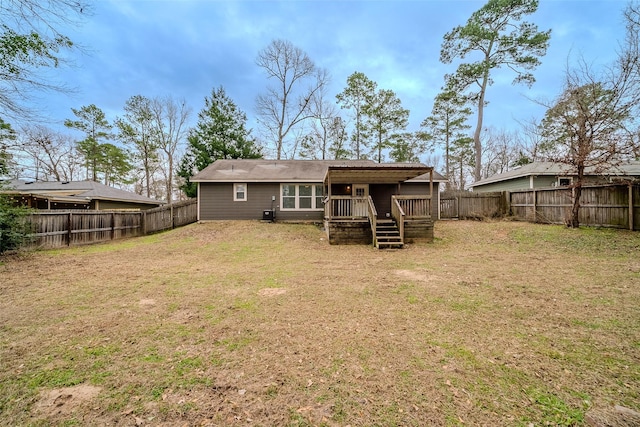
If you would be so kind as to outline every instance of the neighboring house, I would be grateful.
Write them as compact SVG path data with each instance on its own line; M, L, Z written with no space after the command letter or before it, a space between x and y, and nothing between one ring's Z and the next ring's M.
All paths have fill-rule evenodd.
M190 181L198 184L198 220L257 219L287 221L309 221L324 222L331 243L353 243L374 242L377 246L385 240L376 226L378 222L388 224L393 221L401 234L399 241L394 240L395 246L401 246L405 236L432 238L433 222L438 216L438 185L445 179L423 164L379 164L371 161L325 160L261 160L237 159L233 160L218 160L194 176ZM404 233L405 220L411 222L408 233ZM416 230L416 223L424 226L422 231Z
M21 204L37 209L44 210L76 209L99 210L144 210L157 207L165 203L160 201L152 199L130 192L111 187L94 181L71 181L59 182L55 181L43 182L38 182L18 180L12 180L2 186L2 192L10 195Z
M475 182L472 186L473 192L513 191L518 190L568 186L572 184L576 177L567 164L552 162L534 162ZM636 161L609 168L606 172L595 173L593 168L587 168L585 172L585 184L592 184L605 183L633 180L640 180L640 162Z

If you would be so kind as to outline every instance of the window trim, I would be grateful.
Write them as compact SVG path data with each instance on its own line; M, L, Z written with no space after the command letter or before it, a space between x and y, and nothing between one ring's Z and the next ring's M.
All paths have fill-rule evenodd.
M569 186L573 184L573 177L567 176L558 176L557 182L556 185L560 187L560 186L562 187ZM563 180L568 180L569 182L570 183L566 185L562 185L561 182Z
M248 187L247 183L234 183L233 186L233 201L236 202L246 202L248 198ZM238 198L238 186L243 186L244 188L244 198Z
M316 203L319 197L322 198L323 194L317 196L316 191L317 187L324 187L324 185L317 183L285 183L280 183L280 210L292 212L295 211L300 211L313 212L324 211L324 205L317 207ZM295 208L284 208L284 200L283 187L285 186L295 186L294 204ZM311 208L300 208L300 193L299 188L302 186L311 186L312 190L311 196L304 196L305 199L310 197L312 206ZM291 195L286 197L292 197Z

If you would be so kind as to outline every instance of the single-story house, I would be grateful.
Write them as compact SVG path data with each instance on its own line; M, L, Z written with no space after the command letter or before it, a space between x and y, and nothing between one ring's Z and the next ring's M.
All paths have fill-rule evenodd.
M198 220L255 219L286 221L312 221L324 223L330 243L374 243L377 247L385 246L385 242L393 242L393 246L402 246L406 238L433 238L433 220L438 219L438 185L446 180L431 168L419 163L395 163L379 164L371 161L335 160L285 160L219 159L190 179L198 185ZM382 229L394 238L383 236Z
M127 191L108 186L94 181L49 181L45 182L17 180L12 180L2 184L2 193L10 195L18 202L23 205L42 210L78 209L95 210L144 210L157 207L165 203Z
M539 188L559 187L572 185L576 175L568 165L555 162L533 162L493 176L475 182L472 186L473 192L512 191ZM610 168L604 172L596 173L593 167L585 169L585 183L590 184L609 183L618 181L640 180L640 161L633 161Z

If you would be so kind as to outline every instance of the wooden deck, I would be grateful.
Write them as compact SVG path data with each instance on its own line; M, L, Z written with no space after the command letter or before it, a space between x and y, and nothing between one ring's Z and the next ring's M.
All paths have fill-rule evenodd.
M392 195L391 200L391 217L379 217L375 204L371 196L362 197L356 196L330 196L325 204L325 216L324 221L328 239L331 244L372 244L378 248L402 248L405 243L417 240L433 241L433 222L431 214L431 197L427 195Z

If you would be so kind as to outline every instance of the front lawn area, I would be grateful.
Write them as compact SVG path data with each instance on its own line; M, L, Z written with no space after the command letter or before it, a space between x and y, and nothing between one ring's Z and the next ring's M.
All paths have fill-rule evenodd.
M218 222L192 225L161 234L110 243L0 258L0 425L34 425L347 426L503 426L584 425L586 415L604 419L616 404L640 412L640 233L507 222L440 222L436 223L434 244L412 244L401 250L377 250L370 246L329 246L322 231L315 226L250 222Z

